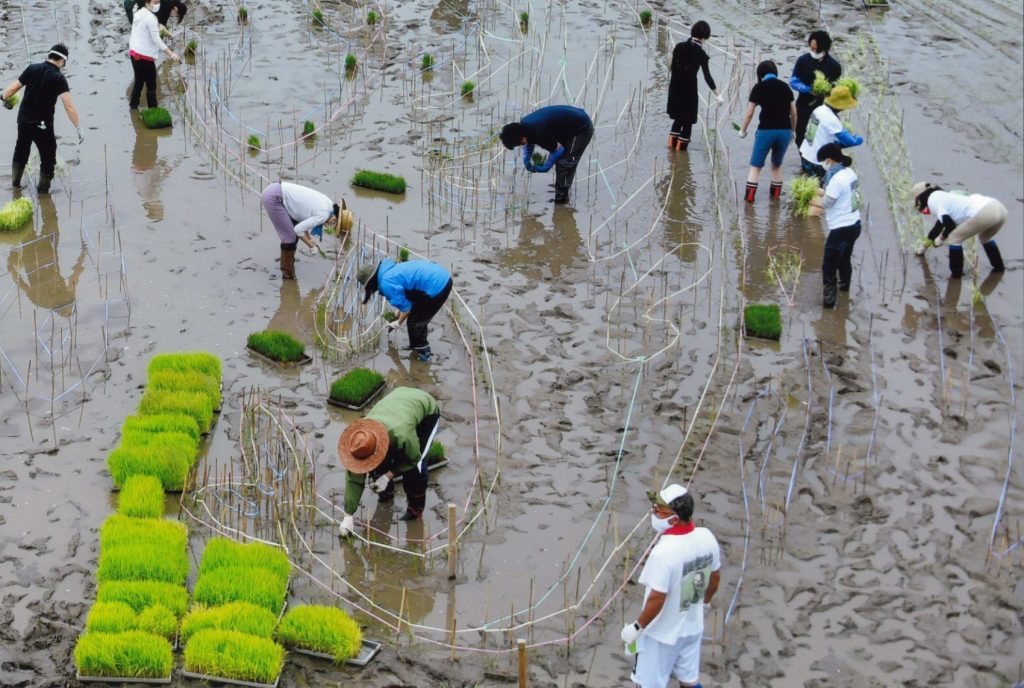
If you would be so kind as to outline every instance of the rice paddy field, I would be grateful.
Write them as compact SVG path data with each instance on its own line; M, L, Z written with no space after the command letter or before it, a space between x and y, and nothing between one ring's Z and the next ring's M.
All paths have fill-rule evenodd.
M530 686L623 686L632 667L618 633L640 608L639 566L652 538L644 492L672 481L691 486L699 520L722 543L722 586L706 615L701 682L718 686L1007 686L1023 680L1024 481L1019 430L1024 359L1024 98L1020 3L894 0L883 10L835 0L751 0L690 2L423 0L399 3L256 1L243 5L194 0L170 42L184 62L159 65L159 98L174 126L150 130L129 109L128 25L119 2L13 0L0 4L0 61L5 85L60 40L72 53L66 72L86 137L82 146L58 105L58 171L50 196L37 196L38 160L30 163L22 191L8 188L17 113L0 110L0 205L25 197L35 206L26 223L0 239L0 686L75 686L75 650L98 671L139 660L165 674L168 612L203 641L173 654L173 686L200 685L179 675L181 666L280 677L280 686L515 686L518 639L527 642ZM848 125L867 142L852 152L863 199L864 230L854 250L854 283L833 311L821 308L822 220L797 216L788 184L779 203L769 201L766 171L754 205L741 201L752 141L736 136L758 61L773 58L785 76L817 27L832 31L835 55L861 88ZM335 453L339 435L360 414L326 404L332 383L356 366L377 371L388 385L424 388L439 400L446 467L432 472L423 521L403 523L404 493L385 503L365 491L353 540L336 537L346 478ZM288 547L288 604L344 608L383 649L366 669L277 651L267 616L281 613L282 561L265 581L238 586L237 558L216 544L198 585L205 543L218 535ZM1008 271L996 275L971 247L965 279L950 281L944 249L913 256L914 242L928 227L910 206L909 187L919 179L999 198L1010 214L998 239ZM401 252L444 264L455 276L453 295L429 328L434 361L411 359L404 329L388 335L379 298L362 307L356 269ZM552 175L529 175L494 136L501 126L543 105L564 103L586 108L596 125L567 206L553 206ZM296 254L297 281L280 280L278 238L259 204L262 187L285 178L346 201L357 222L349 234L323 236L324 255ZM698 18L712 26L711 69L726 102L705 101L687 153L668 151L665 105L670 53ZM308 365L272 365L246 350L250 333L288 332L314 360ZM750 304L778 305L783 327L779 341L743 337L743 309ZM188 527L140 538L122 519L160 516ZM360 169L400 177L401 195L351 185ZM183 368L158 355L181 350L213 354ZM792 147L783 163L787 182L800 172ZM449 503L458 556L448 567ZM225 668L224 648L238 648L239 666Z

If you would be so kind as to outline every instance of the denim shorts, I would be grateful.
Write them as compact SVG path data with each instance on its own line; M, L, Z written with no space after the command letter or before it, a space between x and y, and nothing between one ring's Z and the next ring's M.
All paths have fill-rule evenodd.
M758 129L755 133L754 144L750 161L751 167L763 168L769 152L771 150L771 161L773 166L777 167L781 166L792 135L792 129L778 129L766 130Z

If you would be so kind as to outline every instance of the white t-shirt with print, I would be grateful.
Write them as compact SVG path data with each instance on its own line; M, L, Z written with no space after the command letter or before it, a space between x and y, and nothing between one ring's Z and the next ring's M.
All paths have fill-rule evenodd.
M859 181L855 172L850 167L845 167L832 176L824 190L825 196L833 200L832 204L825 210L826 227L830 230L851 226L860 220L859 207Z
M704 625L703 600L712 572L720 569L720 556L718 543L713 534L706 528L699 527L686 534L664 534L652 551L639 578L639 582L647 587L644 601L645 605L652 590L666 593L666 599L659 614L644 630L644 635L664 644L673 644L681 637L702 634Z
M816 165L820 164L817 159L817 155L820 148L827 144L836 142L836 137L844 128L842 123L834 112L826 105L822 105L812 111L807 127L804 140L801 144L799 151L802 157L809 162Z
M948 215L958 226L975 215L993 198L978 194L967 195L943 191L933 191L928 198L928 207L930 215L939 221L943 215Z

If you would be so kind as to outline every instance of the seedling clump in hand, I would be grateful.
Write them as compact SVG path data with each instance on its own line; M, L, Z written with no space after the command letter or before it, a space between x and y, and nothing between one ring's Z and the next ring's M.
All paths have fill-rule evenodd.
M333 655L335 663L339 664L358 655L362 644L362 633L358 624L342 610L336 608L310 605L292 608L285 614L277 631L277 639L289 646Z
M810 201L816 197L820 188L819 180L815 177L811 176L799 176L792 180L790 184L792 194L795 206L795 211L798 216L807 217L810 209Z
M358 170L351 181L353 186L361 187L390 193L399 194L404 193L406 189L406 181L400 176L366 170Z
M744 311L744 323L747 336L776 340L780 339L782 329L781 316L779 306L775 304L753 304L747 306Z
M833 87L832 83L827 78L823 72L819 70L815 70L814 75L814 80L811 87L813 96L825 97L830 95Z
M849 91L852 98L857 99L860 93L861 88L859 82L855 79L848 76L844 76L837 80L836 86L841 86L846 87Z
M0 211L0 231L16 231L22 228L31 218L34 209L33 202L28 198L19 198L6 203Z
M185 53L186 57L195 57L198 45L196 39L190 39L187 43L185 49Z
M350 405L359 405L377 390L384 381L383 376L377 372L366 368L354 368L332 384L330 391L330 397L335 400Z
M410 258L410 250L404 246L399 248L398 255L398 262L407 262Z

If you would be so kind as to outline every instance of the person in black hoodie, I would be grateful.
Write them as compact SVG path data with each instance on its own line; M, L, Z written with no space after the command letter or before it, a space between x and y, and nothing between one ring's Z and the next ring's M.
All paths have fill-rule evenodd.
M557 164L554 203L567 204L570 190L580 158L591 140L594 132L593 122L583 109L566 105L545 106L524 117L518 122L506 124L500 132L500 140L506 149L511 150L520 145L524 145L523 158L524 167L531 173L546 172ZM535 145L548 150L550 154L542 165L535 165L532 160Z
M187 5L181 0L163 0L160 5L160 9L156 14L160 27L166 27L171 16L178 18L179 25L183 20L187 11ZM138 5L137 0L124 0L124 7L127 17L129 25L133 24L134 10Z
M709 59L701 44L710 38L710 27L706 21L698 21L691 27L691 38L676 45L673 52L670 81L668 91L667 114L674 120L669 139L669 147L674 150L682 151L687 149L692 134L692 125L698 120L697 71L701 70L708 86L714 93L717 100L721 102L722 98L709 71Z
M815 77L815 71L821 71L834 87L843 72L839 62L829 54L832 42L830 36L826 31L820 30L810 33L808 40L809 52L799 57L795 65L790 80L791 87L800 93L796 101L797 119L795 131L795 141L798 148L802 144L810 116L813 110L822 104L824 96L817 96L812 93L812 87Z

